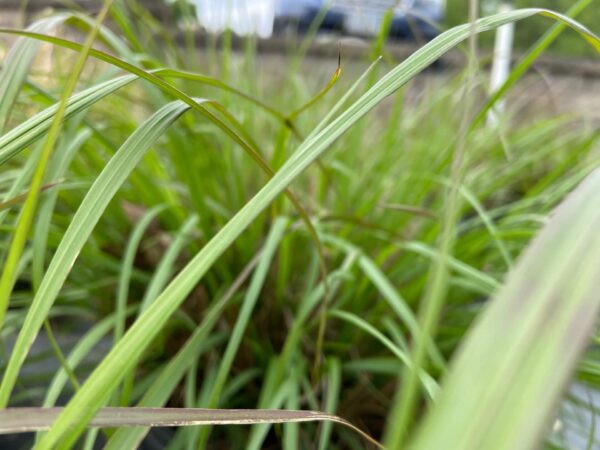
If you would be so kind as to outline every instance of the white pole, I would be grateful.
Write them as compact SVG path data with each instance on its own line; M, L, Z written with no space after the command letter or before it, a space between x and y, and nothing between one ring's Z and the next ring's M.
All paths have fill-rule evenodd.
M491 93L496 92L504 83L507 79L509 74L514 34L514 23L512 22L497 28L496 32L494 56L490 78L490 89ZM488 125L497 125L499 114L503 113L505 109L505 99L500 99L495 106L488 114L487 121ZM507 12L512 10L512 5L505 3L500 3L499 12Z

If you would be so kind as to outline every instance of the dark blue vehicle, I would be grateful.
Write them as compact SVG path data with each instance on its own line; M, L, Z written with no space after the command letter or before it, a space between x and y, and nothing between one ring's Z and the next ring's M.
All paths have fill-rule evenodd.
M377 34L381 27L384 15L388 10L393 9L394 14L390 30L390 36L401 39L431 39L439 34L436 24L443 20L445 9L445 0L320 0L278 0L275 13L275 22L278 27L296 23L300 30L306 30L315 19L322 8L328 8L320 25L320 29L356 36L373 36Z

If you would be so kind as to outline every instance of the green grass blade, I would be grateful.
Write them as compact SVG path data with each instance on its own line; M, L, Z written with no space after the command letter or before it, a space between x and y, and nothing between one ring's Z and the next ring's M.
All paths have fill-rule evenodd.
M339 60L338 62L338 66L334 73L324 88L316 94L303 105L299 108L295 110L288 115L288 120L292 121L298 116L308 109L313 105L319 101L322 97L326 95L329 90L335 85L341 74L341 68Z
M172 391L176 388L177 384L194 361L193 355L206 346L206 341L210 339L210 333L225 309L235 294L250 275L258 263L263 252L259 252L245 267L222 298L211 305L200 325L195 330L184 346L172 360L153 384L145 393L137 406L164 406ZM121 430L116 432L107 444L107 448L117 450L124 448L132 448L136 445L131 443L141 441L147 432L147 429Z
M325 284L329 285L329 294L334 297L341 286L343 278L349 274L356 262L357 254L351 251L346 257L338 269L329 273L327 282L322 281L313 289L304 295L299 305L292 325L288 333L284 344L279 356L273 360L265 378L259 399L258 407L271 408L279 407L280 403L272 403L278 392L286 381L286 376L289 365L294 356L302 353L301 344L311 314L326 295ZM264 430L259 432L253 430L252 434L257 435L265 432L263 427L255 427ZM260 448L260 443L258 439L254 444L255 449Z
M484 207L473 192L464 185L460 187L460 192L464 198L468 201L480 217L482 222L488 230L490 236L496 245L506 265L511 270L513 266L513 259L505 243L500 235L496 226L493 220L487 212Z
M270 178L275 173L263 157L263 153L238 120L221 105L216 102L206 102L206 105L199 103L179 89L159 77L162 69L147 71L113 55L94 49L86 49L89 55L114 66L123 69L148 81L164 92L188 104L192 109L196 110L219 128L245 151ZM326 268L321 244L307 212L294 194L287 187L284 192L298 212L302 218L321 256L323 276L326 280ZM81 51L81 44L63 39L31 32L0 28L0 33L13 34L32 38L77 51ZM293 125L286 117L284 124L293 129ZM173 76L175 71L165 70ZM0 164L2 161L2 156L0 152Z
M361 318L356 315L345 311L333 310L329 312L329 316L348 322L361 329L373 337L387 348L407 367L413 371L414 366L409 354L402 350L387 337L373 326ZM423 387L431 399L435 399L438 394L439 388L434 378L425 371L421 369L419 375Z
M259 107L274 117L284 125L289 126L289 123L283 114L260 100L216 78L205 75L179 70L167 69L160 69L157 73L162 78L168 78L181 79L198 82L210 86L218 88L225 91L230 92L250 102Z
M9 189L4 193L6 201L17 196L18 196L20 192L24 190L28 181L29 181L35 169L35 164L37 160L37 157L42 147L37 146L32 149L31 156L24 164L13 181ZM0 210L0 226L2 226L9 212L9 209Z
M16 196L0 202L0 211L8 209L16 205L23 203L26 199L28 195L28 192L25 192ZM40 192L42 192L53 188L59 185L61 181L49 183L40 187Z
M38 447L42 449L57 447L66 448L72 445L94 415L102 398L116 387L122 377L123 372L133 366L150 341L166 323L168 319L179 307L189 293L212 265L231 244L252 222L287 186L340 136L376 105L449 50L471 35L473 26L468 24L451 29L433 40L404 61L385 76L335 120L312 138L307 139L275 175L206 245L167 287L159 297L132 326L123 338L96 369L58 417L55 423ZM478 20L474 25L475 31L480 32L490 30L507 23L547 12L541 9L525 9L497 15ZM562 16L557 16L585 35L600 50L600 40L586 29Z
M289 376L289 390L285 405L285 409L297 410L300 409L299 402L300 404L299 393L300 387L298 378L298 370L293 370ZM299 427L297 423L288 423L283 426L282 450L298 450L299 434Z
M479 291L490 295L494 293L500 288L501 284L493 277L449 255L446 262L449 268L468 279L473 285L477 287ZM430 246L422 242L412 241L399 244L402 248L433 260L439 257L439 252Z
M146 310L162 290L172 276L175 268L177 258L188 241L198 222L198 217L194 215L187 219L178 231L174 240L162 257L160 262L156 269L143 297L139 312Z
M131 276L136 254L140 243L146 231L156 216L166 208L162 205L158 205L146 211L135 226L132 232L125 251L119 275L119 279L117 291L115 311L116 317L116 323L114 329L113 341L118 342L124 334L125 328L125 311L127 307L127 301L129 293L129 287Z
M90 49L89 54L90 56L126 71L148 81L166 93L187 103L191 107L199 112L218 126L231 138L247 151L256 151L237 133L244 128L234 123L236 130L223 122L205 105L199 105L190 97L170 83L161 78L161 73L170 78L183 78L201 82L224 89L222 83L218 83L209 77L191 74L187 72L170 69L159 69L147 71L122 59L105 52L95 49ZM79 43L56 37L38 33L7 28L0 28L0 33L27 37L76 51L81 51L83 46ZM242 97L261 107L281 121L287 126L289 122L279 113L248 95L243 94ZM230 86L227 90L239 91ZM217 108L214 103L212 108Z
M86 357L93 348L116 324L116 315L111 315L101 321L93 327L81 338L68 356L67 361L70 367L75 369L80 362ZM54 406L61 392L68 381L66 372L61 368L55 374L49 385L45 398L43 402L43 407L49 407ZM129 315L134 311L131 307L125 314Z
M244 299L235 324L230 336L217 373L215 381L213 385L206 404L206 408L214 408L219 406L219 400L228 377L234 359L239 349L244 333L250 321L259 296L265 282L270 265L283 234L287 225L287 219L280 218L275 221L267 238L261 258ZM200 431L199 442L199 447L203 448L208 438L209 428Z
M346 252L355 252L359 254L358 261L358 266L369 280L377 289L388 304L390 308L407 327L414 339L416 339L420 332L420 326L414 313L400 293L392 284L383 272L375 263L356 247L341 239L330 235L325 235L323 240L336 246L342 249ZM434 342L430 342L429 349L429 353L433 361L440 367L444 367L444 362L442 357Z
M349 422L337 416L316 411L282 410L235 410L188 408L149 408L145 407L125 408L118 408L110 407L101 409L89 426L102 428L151 426L170 427L208 425L237 425L316 422L330 421L348 428L360 435L366 441L379 448L383 448L377 441ZM18 433L43 430L48 428L64 408L59 407L45 408L11 408L0 410L0 433Z
M478 113L471 125L471 130L481 124L500 99L504 97L510 88L514 86L523 76L546 49L551 45L567 26L566 22L560 22L556 24L546 33L539 40L527 54L522 57L518 63L512 70L508 78L490 97ZM572 19L578 16L593 0L579 0L564 14Z
M600 308L598 289L600 282L600 205L597 194L600 190L600 171L596 170L556 209L551 219L517 263L507 282L479 317L455 358L439 398L410 448L415 449L441 448L462 450L519 448L525 450L535 448L542 436L553 409L593 331Z
M341 387L342 373L341 375L342 369L340 360L336 358L330 358L327 362L327 391L325 403L325 411L330 414L334 414L337 408ZM332 428L332 424L327 422L323 424L319 439L319 445L318 450L327 450L330 440Z
M32 280L32 285L36 291L39 286L44 273L48 236L53 212L58 197L59 189L55 189L50 193L41 198L33 243ZM47 171L46 178L50 185L63 178L68 167L77 152L91 134L90 129L85 129L74 136L67 134L64 139L59 145L50 163Z

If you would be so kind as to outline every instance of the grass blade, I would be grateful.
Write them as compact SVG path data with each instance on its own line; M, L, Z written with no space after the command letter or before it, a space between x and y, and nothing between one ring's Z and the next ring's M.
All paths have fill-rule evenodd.
M563 21L556 24L534 44L533 48L524 55L518 63L512 70L508 78L490 97L478 113L471 125L471 129L473 129L483 122L489 112L501 98L503 98L510 88L514 86L517 82L525 74L538 58L556 39L567 26ZM593 0L578 0L564 15L574 18L586 8Z
M219 401L234 359L238 351L245 331L250 321L252 314L260 293L262 289L273 257L287 225L287 219L283 218L278 218L274 223L267 239L265 245L261 258L244 299L237 319L228 341L227 347L223 355L217 374L207 401L207 408L213 408L219 405ZM209 430L205 429L200 431L199 442L199 447L203 448L208 437Z
M555 403L567 383L580 354L590 338L600 309L600 300L597 295L600 284L600 205L597 198L600 187L600 171L596 170L557 208L549 222L520 259L504 286L483 312L456 356L439 398L410 448L415 449L448 448L465 450L485 448L490 450L512 448L533 449L541 437Z
M213 328L232 298L250 275L260 260L261 250L247 265L224 295L209 308L201 324L197 326L192 335L186 343L140 400L137 406L161 406L166 403L171 393L176 387L178 382L196 359L193 355L198 355L198 352L208 346L210 339L209 333ZM149 429L138 429L132 430L119 430L114 434L106 445L107 449L119 450L123 448L135 448L141 441Z
M411 370L416 370L412 362L409 355L401 349L382 333L363 319L354 314L345 311L337 310L332 310L328 314L336 318L350 323L361 329L376 339L387 348L407 367ZM435 379L422 369L418 369L419 371L418 376L425 390L431 399L435 399L439 392L439 388Z
M110 407L99 410L95 418L90 422L90 426L102 428L147 426L154 427L170 427L208 425L240 425L286 423L321 422L326 421L336 423L348 428L359 434L363 439L379 448L383 448L377 441L349 422L337 416L317 411L281 410L235 410L188 408L116 408ZM60 407L46 408L33 408L11 408L0 410L0 433L17 433L44 430L49 428L57 416L65 409Z
M336 358L330 358L327 362L327 391L325 411L332 414L336 411L339 400L341 386L342 374L341 376L342 368L341 361ZM326 450L330 441L332 424L328 422L323 424L319 439L318 450Z

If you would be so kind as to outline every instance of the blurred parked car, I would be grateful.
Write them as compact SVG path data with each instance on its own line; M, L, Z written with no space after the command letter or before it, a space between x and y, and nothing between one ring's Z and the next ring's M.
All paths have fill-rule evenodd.
M418 38L431 39L438 34L436 24L444 18L445 0L226 0L186 0L195 6L198 22L209 32L220 32L230 27L237 35L256 34L261 37L269 37L274 31L280 31L290 27L296 27L301 31L306 31L315 20L319 18L319 29L350 35L367 37L376 35L380 30L384 16L388 10L393 9L393 18L389 35L398 38Z
M300 30L306 30L318 16L320 11L325 8L326 12L319 26L321 30L336 31L348 35L369 37L377 34L380 30L385 13L393 8L393 17L390 32L391 36L399 39L414 38L431 39L439 34L437 24L444 20L445 10L445 0L311 0L278 0L275 12L276 30L291 25L297 25Z

